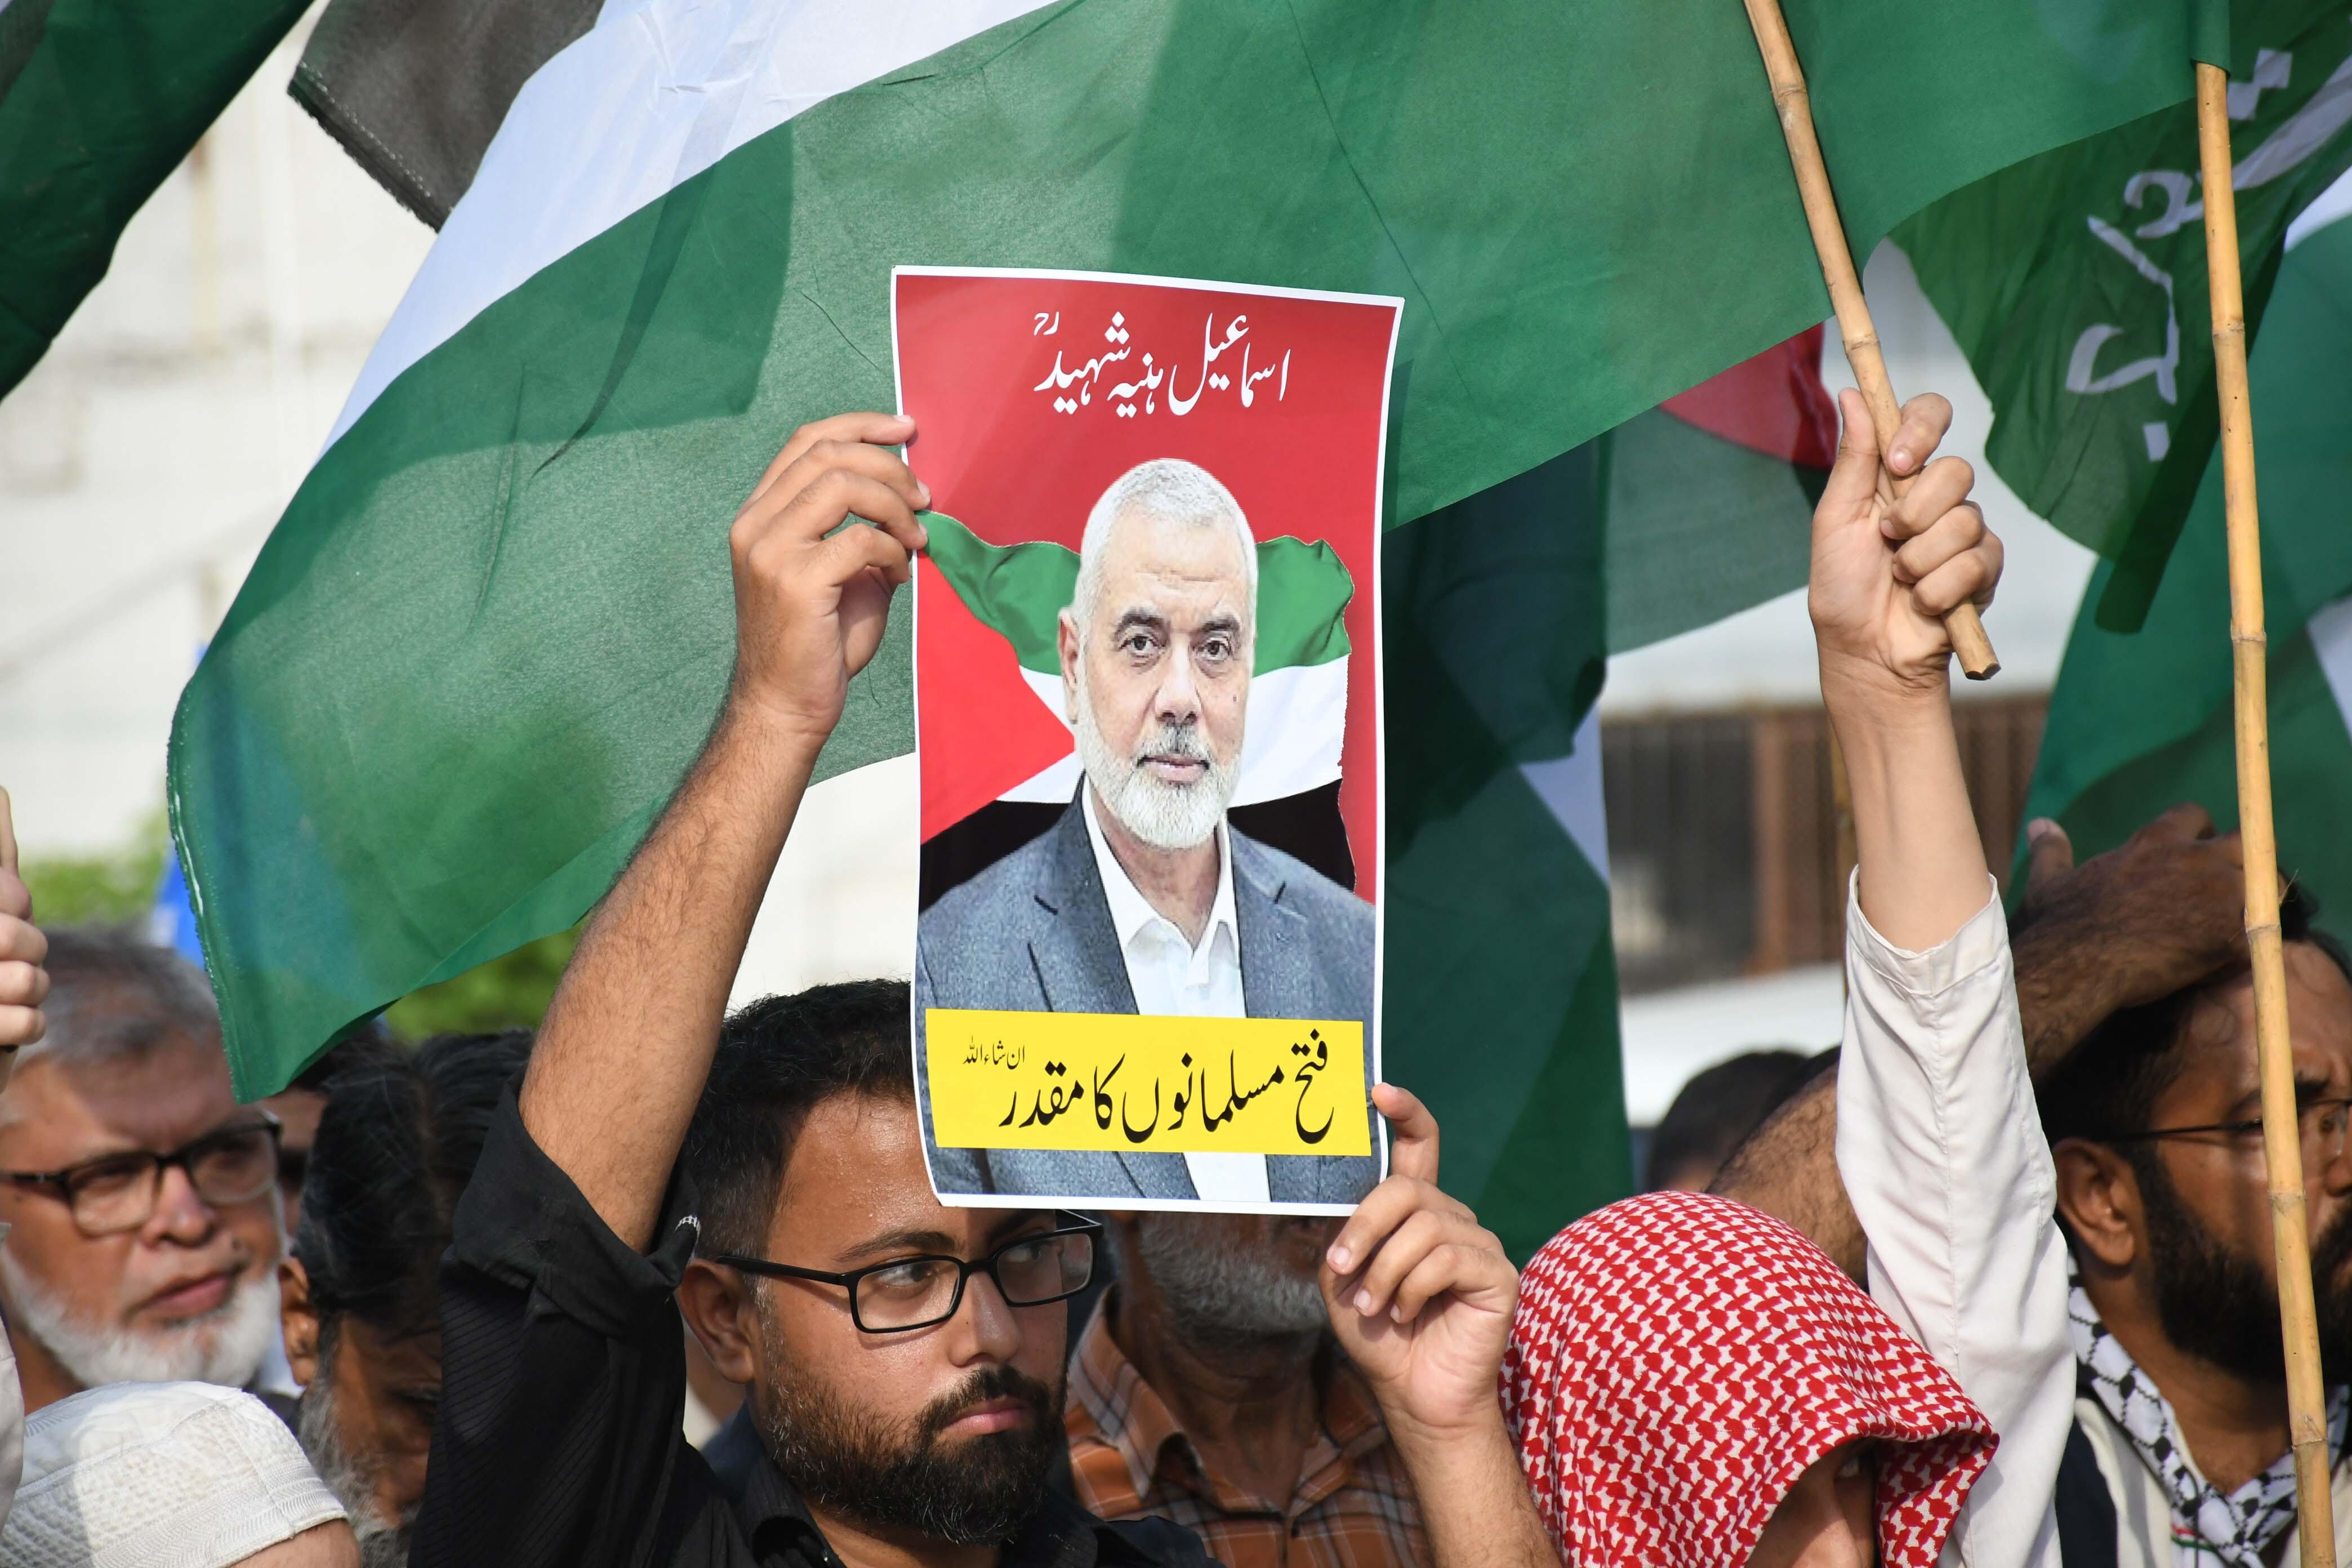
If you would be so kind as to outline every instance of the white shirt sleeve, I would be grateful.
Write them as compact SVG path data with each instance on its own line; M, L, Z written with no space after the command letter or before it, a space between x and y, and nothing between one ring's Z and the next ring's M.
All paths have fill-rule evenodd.
M2003 910L1997 897L1943 944L1921 953L1895 947L1870 927L1850 886L1847 916L1848 999L1837 1086L1836 1164L1868 1241L1868 1277L1873 1297L1951 1373L1988 1417L2000 1439L1991 1466L1977 1484L1941 1556L1946 1568L2059 1568L2053 1496L2074 1412L2074 1368L2068 1334L2063 1243L2054 1221L2054 1170L2040 1126L2028 1070Z

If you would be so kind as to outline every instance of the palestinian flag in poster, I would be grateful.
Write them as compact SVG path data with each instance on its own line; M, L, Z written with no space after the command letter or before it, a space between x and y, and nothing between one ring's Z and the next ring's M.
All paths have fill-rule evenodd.
M1379 521L1399 300L1115 275L899 268L894 276L894 348L902 408L917 424L908 452L936 509L915 579L915 698L923 843L912 1020L932 1180L944 1202L1345 1213L1381 1175L1368 1090L1377 1079L1381 769Z

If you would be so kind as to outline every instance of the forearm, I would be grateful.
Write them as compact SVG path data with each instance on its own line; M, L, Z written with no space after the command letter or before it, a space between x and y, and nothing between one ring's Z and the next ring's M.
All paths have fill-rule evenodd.
M1474 1436L1414 1436L1406 1428L1392 1426L1391 1433L1412 1481L1436 1568L1559 1568L1561 1559L1539 1517L1498 1408L1493 1426Z
M1862 909L1876 930L1899 947L1921 952L1942 943L1985 906L1989 873L1965 786L1947 692L1940 690L1893 694L1856 692L1825 664L1823 693L1847 769L1854 820Z
M822 738L778 731L756 708L730 703L701 757L589 925L550 1006L520 1096L521 1114L533 1140L571 1177L614 1233L634 1248L648 1247L656 1213L709 1070L726 1003L754 918L812 771Z

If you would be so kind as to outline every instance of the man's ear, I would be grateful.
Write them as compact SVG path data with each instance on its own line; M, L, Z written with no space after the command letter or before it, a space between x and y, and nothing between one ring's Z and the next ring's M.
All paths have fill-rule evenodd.
M2140 1260L2144 1230L2144 1209L2136 1174L2129 1162L2107 1145L2071 1138L2058 1142L2052 1151L2056 1172L2056 1208L2082 1248L2099 1263L2116 1272L2128 1270Z
M289 1252L282 1257L278 1268L282 1335L291 1373L296 1382L306 1386L319 1376L320 1319L311 1300L307 1272L302 1263Z
M1077 678L1078 637L1075 621L1070 611L1066 609L1056 616L1057 646L1063 679L1066 721L1075 726L1077 721Z
M758 1369L756 1333L756 1304L751 1299L752 1283L739 1272L699 1258L689 1259L676 1295L684 1319L721 1375L737 1384L751 1384Z

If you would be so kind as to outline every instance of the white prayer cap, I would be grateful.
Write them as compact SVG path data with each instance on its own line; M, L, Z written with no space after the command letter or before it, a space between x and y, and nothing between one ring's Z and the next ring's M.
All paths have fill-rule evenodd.
M38 1411L26 1421L22 1482L0 1535L0 1568L225 1568L313 1527L347 1517L284 1423L251 1394L210 1384L115 1384L79 1394Z

